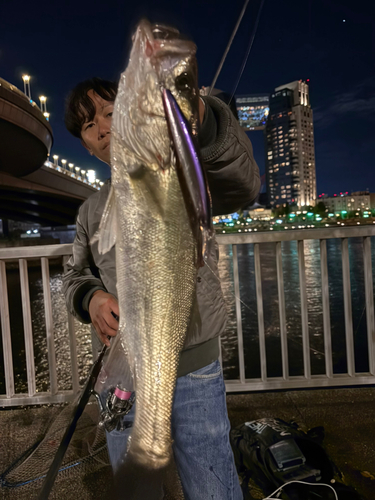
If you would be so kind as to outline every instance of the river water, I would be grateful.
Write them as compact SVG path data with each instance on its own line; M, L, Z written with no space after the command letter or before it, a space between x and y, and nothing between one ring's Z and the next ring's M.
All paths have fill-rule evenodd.
M238 256L246 378L260 378L260 368L257 309L255 288L254 249L252 244L238 245ZM275 244L261 244L260 251L267 362L267 376L273 377L282 375L280 334L275 248ZM300 293L298 265L297 242L282 242L282 251L290 375L303 375ZM311 365L313 374L324 373L323 315L322 314L319 240L306 240L305 245L306 278ZM345 328L340 240L327 240L330 309L334 373L346 373ZM350 272L352 296L353 324L356 372L368 371L368 360L364 284L362 239L351 238L349 242ZM226 379L239 379L237 334L231 245L220 246L220 257L219 270L228 311L227 329L221 341L224 372ZM50 272L58 384L59 389L69 389L71 385L71 370L66 308L62 291L62 267L51 265ZM36 375L37 392L49 390L49 373L48 368L42 279L40 267L29 267L30 294ZM16 393L27 392L27 380L19 274L17 269L8 269L7 273ZM92 359L90 327L75 320L80 381L83 382L88 373ZM0 393L5 393L4 367L1 361L0 372ZM373 240L372 245L373 270L375 253ZM0 358L2 362L2 345L0 345Z

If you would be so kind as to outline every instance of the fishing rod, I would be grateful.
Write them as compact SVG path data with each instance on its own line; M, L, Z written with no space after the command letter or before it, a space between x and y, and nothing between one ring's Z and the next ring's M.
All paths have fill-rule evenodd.
M236 82L229 101L227 105L230 105L236 91L244 70L249 56L251 51L257 30L260 18L261 13L264 3L265 0L262 0L258 12L252 35L250 39L249 43L240 71L239 75Z
M49 495L53 486L63 459L73 435L77 425L77 423L83 412L87 404L92 393L102 366L104 356L107 350L107 346L104 345L97 359L93 364L88 378L80 396L76 403L71 419L67 427L53 461L49 469L42 487L38 500L48 500Z
M245 3L243 7L241 12L234 29L228 43L217 70L214 77L210 87L209 94L207 95L211 95L211 93L216 83L218 77L224 64L227 55L229 51L233 41L246 10L249 0L245 0Z
M226 58L239 27L246 10L249 0L245 0L245 3L236 24L228 43L221 60L210 87L208 95L211 95ZM261 13L265 0L261 0L261 3L258 12L254 28L240 71L235 85L228 104L229 105L232 100L241 78L251 51L252 46L254 41L258 26Z

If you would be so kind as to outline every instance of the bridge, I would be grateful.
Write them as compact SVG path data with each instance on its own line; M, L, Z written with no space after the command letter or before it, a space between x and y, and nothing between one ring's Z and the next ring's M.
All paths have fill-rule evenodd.
M6 173L0 172L0 218L14 220L27 221L44 225L66 225L74 223L78 208L84 200L100 188L100 183L90 183L87 179L83 179L51 162L46 162L41 168L23 177L15 177Z
M0 218L4 221L11 220L24 221L46 225L65 225L74 223L79 205L100 187L100 182L91 182L77 171L73 172L68 169L60 167L57 163L48 161L48 157L53 143L52 129L45 116L36 104L15 86L0 78L0 134L2 139L0 151Z

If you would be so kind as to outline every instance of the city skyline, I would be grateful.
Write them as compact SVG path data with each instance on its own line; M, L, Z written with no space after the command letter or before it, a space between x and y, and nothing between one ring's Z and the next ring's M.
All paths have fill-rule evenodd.
M301 3L295 0L282 5L274 0L267 0L264 5L253 47L235 95L269 93L284 82L310 79L311 102L313 102L318 193L369 189L375 192L374 145L375 121L373 112L375 95L374 52L371 31L374 21L374 15L370 5L353 4L349 0L311 1ZM86 170L94 168L102 180L110 175L110 169L86 154L78 140L69 135L63 124L64 101L70 89L78 82L94 75L116 80L125 67L132 29L140 17L145 16L152 20L172 23L196 42L201 85L210 85L215 72L242 7L243 1L225 2L188 2L182 14L171 1L163 0L156 5L146 0L133 8L110 0L106 5L84 1L59 7L40 0L36 0L33 9L20 9L19 5L8 3L4 10L0 44L0 76L23 90L22 74L30 74L31 97L39 104L39 96L46 96L51 125L54 131L55 141L52 152ZM231 94L248 45L260 3L256 1L249 5L218 80L217 87ZM262 132L253 131L249 134L260 169L264 173L265 158Z

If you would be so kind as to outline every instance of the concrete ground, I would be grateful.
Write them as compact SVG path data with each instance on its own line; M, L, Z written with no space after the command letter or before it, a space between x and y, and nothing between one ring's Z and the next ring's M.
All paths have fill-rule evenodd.
M344 475L345 482L354 487L367 500L375 500L375 387L273 392L269 393L233 394L227 397L229 418L233 427L247 421L267 417L280 418L287 421L294 420L305 430L317 426L323 425L325 429L324 445L330 456ZM53 428L52 424L65 408L61 406L31 407L28 408L4 409L0 411L0 475L35 442ZM93 500L104 498L109 489L112 477L105 449L93 462L68 469L57 481L49 498L69 500ZM90 447L95 446L95 424L97 417L97 409L95 404L90 404L85 412L68 456L73 462L85 455ZM36 499L42 482L38 481L14 488L0 487L0 499L9 500L29 500ZM56 449L59 434L57 430L47 441L47 455L42 455L38 458L41 470L48 454L48 445L52 451ZM168 494L168 498L176 498L176 495ZM28 472L26 467L22 479ZM30 470L34 467L30 461ZM175 484L170 488L177 489Z

